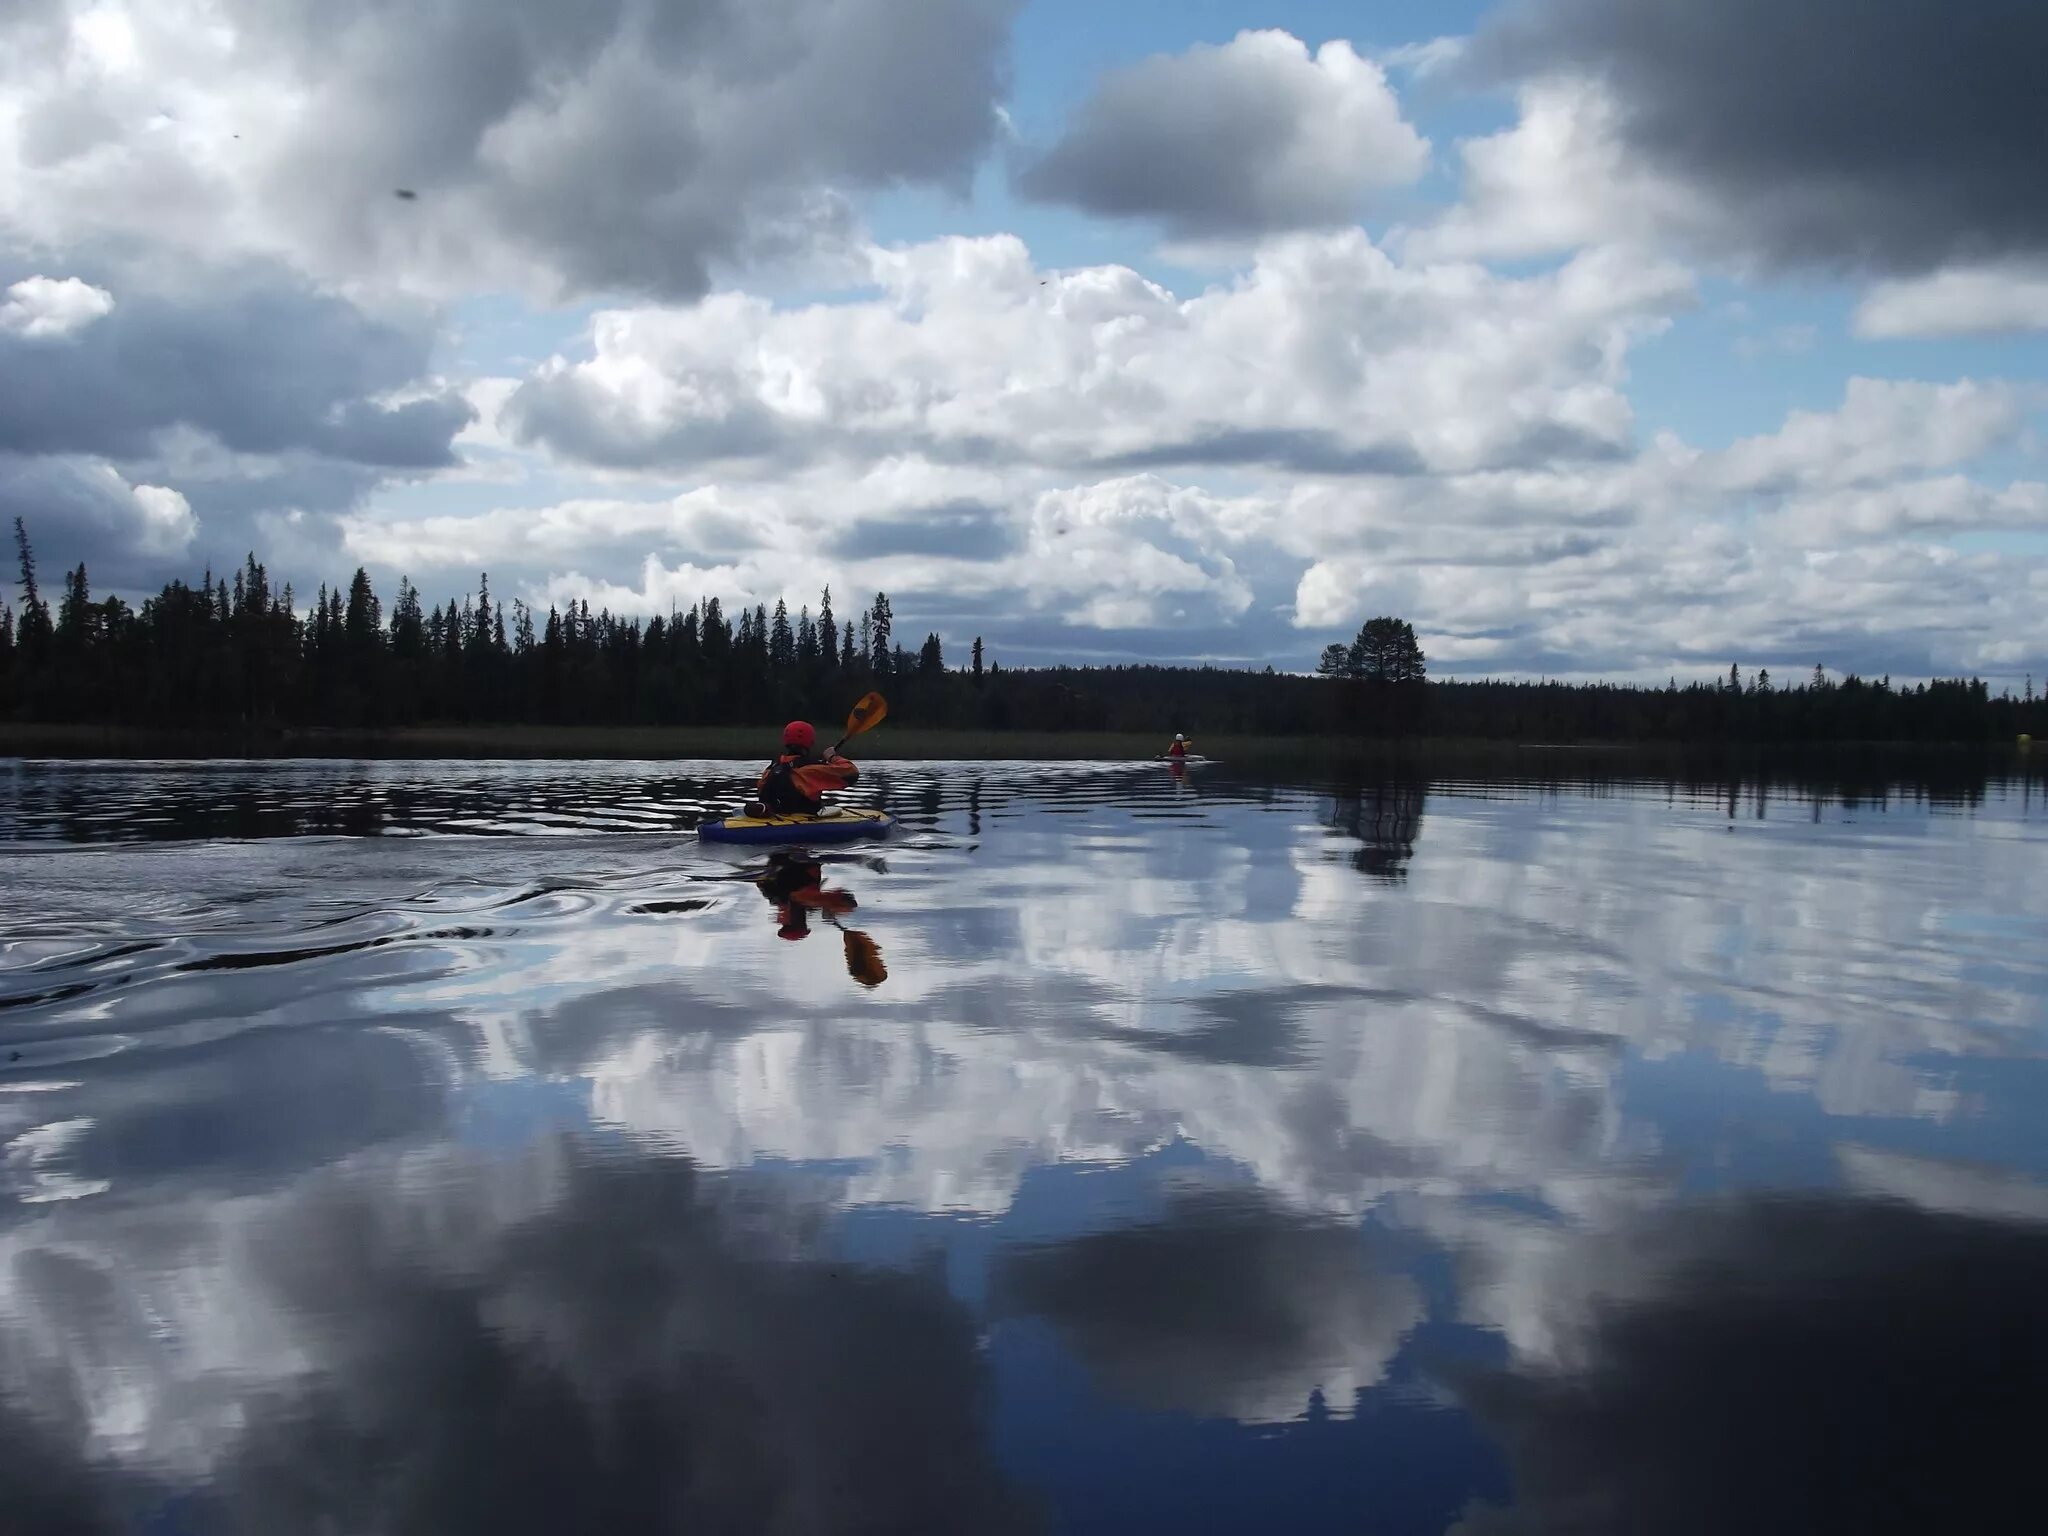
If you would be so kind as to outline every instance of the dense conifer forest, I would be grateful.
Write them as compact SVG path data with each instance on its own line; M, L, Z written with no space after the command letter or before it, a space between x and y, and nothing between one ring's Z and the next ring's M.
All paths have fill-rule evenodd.
M573 603L544 612L493 596L487 576L470 595L431 602L405 580L387 605L360 568L348 583L303 594L277 584L253 554L236 572L173 582L135 608L119 596L96 598L83 565L62 575L53 605L42 586L26 527L15 523L19 584L14 604L0 604L0 719L245 733L316 727L367 729L422 724L769 725L799 714L830 720L870 686L887 690L895 720L932 728L1087 731L1677 743L2007 742L2048 722L2030 679L2018 695L1966 678L1902 684L1829 672L1820 664L1796 679L1732 665L1724 678L1656 686L1431 679L1412 626L1392 616L1368 620L1350 646L1328 646L1314 676L1226 668L1146 666L1010 669L986 654L980 637L950 650L936 633L905 644L886 593L847 613L828 589L792 614L785 602L727 611L716 598L644 622Z

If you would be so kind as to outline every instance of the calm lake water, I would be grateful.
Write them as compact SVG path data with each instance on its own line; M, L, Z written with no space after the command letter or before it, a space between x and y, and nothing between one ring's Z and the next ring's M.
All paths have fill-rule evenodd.
M2038 783L1844 799L1791 786L1292 785L1155 765L885 765L859 791L902 818L891 841L806 859L700 846L687 829L734 800L735 764L0 765L0 1531L38 1532L1712 1532L2037 1529L2048 1363L2048 819Z

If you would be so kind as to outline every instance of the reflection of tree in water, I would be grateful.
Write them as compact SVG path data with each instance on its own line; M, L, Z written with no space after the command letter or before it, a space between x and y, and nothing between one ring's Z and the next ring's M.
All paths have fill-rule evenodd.
M1393 882L1405 879L1406 868L1420 834L1427 787L1422 780L1391 780L1368 785L1344 786L1335 789L1328 822L1335 830L1359 840L1361 845L1352 855L1352 866L1376 879Z

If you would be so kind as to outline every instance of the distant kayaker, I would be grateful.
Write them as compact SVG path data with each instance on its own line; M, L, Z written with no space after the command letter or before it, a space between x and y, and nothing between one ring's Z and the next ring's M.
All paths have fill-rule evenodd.
M763 772L757 790L758 804L770 815L816 814L824 807L823 795L849 786L858 781L859 771L854 763L835 752L819 753L814 728L806 721L792 721L785 727L782 749Z
M1184 735L1176 734L1165 755L1170 759L1183 759L1189 755L1190 744Z

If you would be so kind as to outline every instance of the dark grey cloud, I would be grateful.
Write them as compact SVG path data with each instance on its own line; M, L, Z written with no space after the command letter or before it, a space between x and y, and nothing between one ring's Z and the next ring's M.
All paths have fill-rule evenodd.
M683 416L656 432L623 417L613 401L588 389L574 372L542 372L523 381L500 410L499 425L521 446L540 446L569 461L617 469L680 468L726 461L776 458L798 463L812 457L819 445L792 434L783 418L756 401L739 401L720 416Z
M1413 446L1403 441L1361 446L1347 443L1329 431L1294 429L1240 429L1213 427L1195 430L1180 440L1099 460L1093 467L1116 472L1165 467L1261 465L1309 474L1368 474L1403 476L1424 474L1428 467Z
M1614 91L1628 143L1656 164L1711 194L1720 205L1727 243L1781 263L1914 271L1946 262L2048 252L2048 91L2042 88L2040 60L2048 54L2048 9L2034 0L1982 0L1960 7L1937 0L1801 0L1531 0L1480 31L1467 65L1494 80L1560 70L1596 74Z
M364 275L497 276L522 268L568 293L629 291L678 300L702 294L717 263L844 236L849 223L841 192L917 181L963 188L996 138L1014 0L611 0L567 8L542 0L458 0L428 8L383 3L354 7L345 17L310 1L233 0L245 71L307 89L306 109L285 139L255 151L266 209L303 244L309 266Z
M2024 1529L2039 1522L2034 1430L2048 1381L2048 1229L1923 1214L1907 1206L1809 1200L1750 1201L1677 1214L1607 1250L1601 1290L1649 1259L1661 1272L1648 1291L1597 1308L1583 1368L1468 1379L1459 1395L1504 1442L1514 1462L1515 1506L1475 1512L1459 1529L1470 1536L1568 1530L1585 1536L1650 1531L1687 1536L1743 1531L1857 1532Z
M185 1182L271 1184L282 1173L314 1168L375 1143L438 1132L446 1121L446 1088L431 1075L430 1059L414 1037L345 1027L251 1031L166 1058L162 1052L111 1059L76 1097L89 1108L90 1128L66 1150L71 1166L80 1178L123 1178L135 1169L148 1169L155 1192Z
M831 553L846 559L863 559L905 555L932 555L965 559L993 560L1017 551L1023 541L1014 517L1001 508L973 501L960 501L910 511L891 519L866 519L831 540Z
M0 329L0 516L23 516L46 563L66 567L84 561L98 585L133 591L239 561L253 549L280 571L298 566L308 585L334 573L322 563L339 559L339 533L332 519L386 480L431 475L458 462L452 440L475 416L467 398L439 386L431 375L435 329L428 314L377 317L270 264L207 268L174 261L158 270L124 257L84 257L58 268L113 295L110 311L59 333L38 336ZM17 253L0 260L0 289L39 269ZM184 522L163 503L162 491L175 492L191 510Z
M140 577L184 556L197 524L187 508L181 519L173 506L156 515L137 497L134 486L108 464L66 457L28 458L0 452L0 525L8 528L21 517L54 588L55 572L83 562L102 579Z
M1246 33L1223 47L1198 46L1182 55L1153 57L1104 77L1054 144L1018 169L1017 186L1028 198L1073 205L1094 213L1160 219L1173 233L1197 237L1340 225L1357 219L1371 190L1410 181L1426 167L1427 146L1404 121L1383 76L1342 42L1314 55L1285 33Z
M274 269L228 269L206 274L203 288L161 292L87 269L79 273L114 293L114 308L102 318L59 336L35 337L0 333L0 450L26 455L89 454L120 460L151 453L159 433L175 427L194 428L236 454L267 455L300 452L379 469L430 470L454 463L450 441L474 416L466 399L448 392L389 406L378 398L420 384L428 374L433 331L385 322Z
M1157 1223L1092 1233L1058 1244L1014 1250L1000 1259L992 1282L992 1305L999 1315L1040 1317L1052 1323L1113 1391L1146 1408L1241 1417L1306 1405L1311 1389L1375 1381L1422 1308L1411 1281L1379 1269L1356 1226L1292 1213L1258 1194L1234 1191L1181 1195Z

